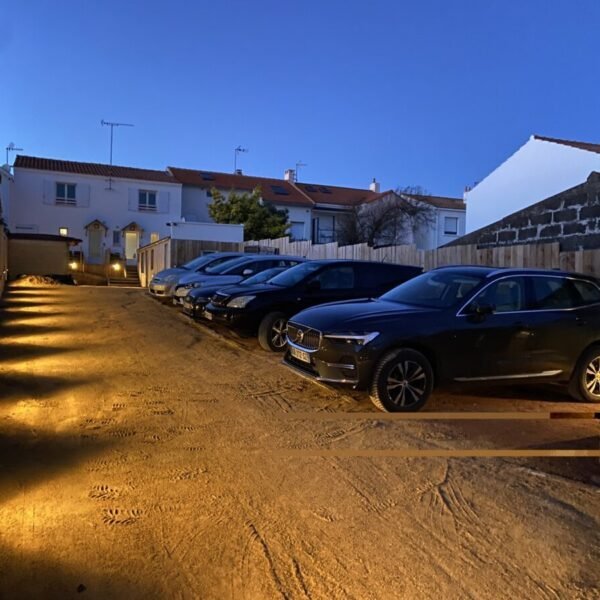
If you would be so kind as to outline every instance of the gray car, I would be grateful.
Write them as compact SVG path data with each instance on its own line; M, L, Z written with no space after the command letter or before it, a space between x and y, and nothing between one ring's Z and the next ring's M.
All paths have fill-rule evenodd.
M202 273L208 268L217 266L231 260L243 257L245 253L239 252L220 252L202 255L180 266L163 270L154 275L149 285L149 293L155 297L162 299L170 299L178 282L181 277L195 273Z
M221 287L238 283L250 276L272 267L290 267L305 261L303 257L279 255L247 255L214 267L209 267L203 272L186 274L178 280L172 296L174 304L183 304L183 300L191 290L206 284L212 286L217 285Z

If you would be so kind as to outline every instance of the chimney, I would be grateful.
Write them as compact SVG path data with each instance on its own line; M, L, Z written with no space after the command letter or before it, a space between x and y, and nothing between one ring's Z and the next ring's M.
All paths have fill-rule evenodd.
M243 169L236 169L235 172L236 175L243 175L242 170Z
M295 182L295 170L293 169L286 169L284 175L284 180L292 183Z
M373 179L369 187L369 188L372 192L379 193L380 191L380 186L379 182L376 181L376 178L373 178Z

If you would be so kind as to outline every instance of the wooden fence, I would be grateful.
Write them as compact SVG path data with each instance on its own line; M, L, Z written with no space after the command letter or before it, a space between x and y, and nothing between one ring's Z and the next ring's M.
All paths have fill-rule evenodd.
M561 252L559 243L517 245L488 248L479 248L475 245L455 246L430 250L419 250L413 245L392 246L374 249L365 244L338 246L337 242L326 244L313 244L309 241L290 242L288 237L275 239L246 242L246 248L264 251L277 251L281 254L295 255L313 259L348 259L378 261L420 266L427 270L440 266L457 264L505 267L525 267L555 269L562 269L584 273L600 277L600 249Z

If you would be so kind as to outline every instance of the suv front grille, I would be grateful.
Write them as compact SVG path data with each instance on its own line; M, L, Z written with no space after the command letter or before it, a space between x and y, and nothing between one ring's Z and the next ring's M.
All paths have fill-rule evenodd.
M300 325L288 322L287 327L287 337L292 343L308 350L316 350L319 348L321 340L321 333L314 329Z

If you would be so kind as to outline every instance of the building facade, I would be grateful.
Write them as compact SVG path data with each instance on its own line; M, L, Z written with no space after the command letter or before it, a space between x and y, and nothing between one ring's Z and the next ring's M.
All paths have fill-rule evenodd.
M294 170L287 170L283 179L277 179L244 175L240 173L231 174L169 167L168 171L182 184L182 215L186 220L193 219L211 220L209 209L212 189L216 188L226 197L232 190L238 193L251 192L259 186L262 199L278 208L287 211L290 225L289 234L292 241L309 240L317 244L339 241L344 221L351 215L355 208L399 196L392 190L380 192L378 183L374 180L368 188L353 188L295 181ZM431 249L447 243L465 233L466 207L462 199L410 194L401 194L429 207L433 217L417 228L398 233L397 240L388 242L416 244L419 249Z
M600 144L575 141L532 135L524 145L491 173L464 194L468 208L467 231L477 230L519 210L524 209L541 199L550 197L585 181L590 172L600 170Z
M14 180L10 203L8 222L10 231L16 234L33 233L68 236L82 239L81 248L85 263L102 264L110 254L118 255L131 264L135 263L139 247L169 234L169 223L180 220L181 210L181 185L167 172L85 163L18 156L14 165Z
M594 172L588 176L587 181L511 214L487 226L471 232L447 245L469 245L474 244L482 248L523 244L560 242L561 251L583 250L600 248L600 173Z

